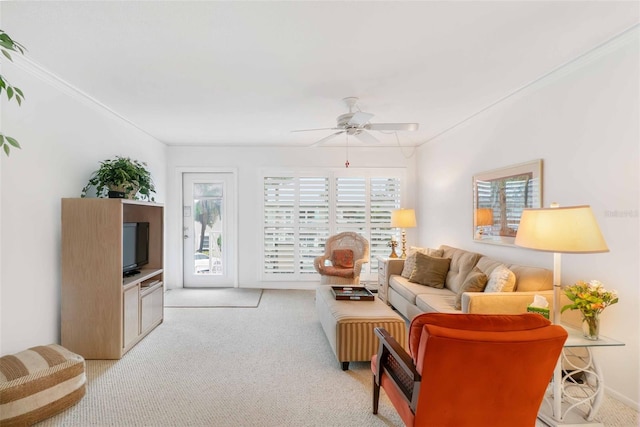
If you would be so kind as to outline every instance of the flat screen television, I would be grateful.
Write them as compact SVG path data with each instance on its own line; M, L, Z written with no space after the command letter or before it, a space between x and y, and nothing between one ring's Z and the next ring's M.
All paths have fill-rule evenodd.
M122 244L123 264L123 277L131 276L140 273L139 268L149 262L149 222L123 222Z

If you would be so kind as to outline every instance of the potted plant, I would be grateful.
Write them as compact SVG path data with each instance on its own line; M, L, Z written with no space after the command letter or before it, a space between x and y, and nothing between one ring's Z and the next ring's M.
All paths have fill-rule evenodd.
M113 159L110 159L100 162L100 168L93 172L87 184L82 190L81 197L86 197L88 191L91 187L95 187L96 197L125 198L136 199L139 193L143 199L154 201L150 193L155 193L154 185L150 174L146 167L146 163L123 157L117 156Z

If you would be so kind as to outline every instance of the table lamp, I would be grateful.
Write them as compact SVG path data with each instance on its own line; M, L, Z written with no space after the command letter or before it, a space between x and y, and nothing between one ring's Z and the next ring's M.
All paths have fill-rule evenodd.
M404 259L406 258L406 228L411 228L416 227L415 209L399 209L392 212L391 217L391 227L402 228L402 249L401 258Z
M521 218L515 241L516 245L534 250L554 252L553 287L553 324L560 324L561 268L561 253L596 253L609 251L590 206L559 207L558 203L552 203L550 208L532 209L524 209ZM561 422L561 407L562 399L560 385L562 376L560 359L554 372L553 381L553 417L556 422Z

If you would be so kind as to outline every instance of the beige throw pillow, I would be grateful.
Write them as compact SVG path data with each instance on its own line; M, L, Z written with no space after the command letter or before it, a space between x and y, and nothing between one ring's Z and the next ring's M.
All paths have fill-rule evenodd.
M491 272L486 286L483 292L511 292L514 290L516 279L515 274L504 265L500 265Z
M419 284L441 289L444 288L446 277L449 270L451 259L434 257L418 252L416 255L416 265L409 279L410 282L419 283Z
M407 256L404 263L402 273L401 271L401 276L409 279L415 267L416 259L416 253L420 252L421 253L435 257L442 257L445 252L441 249L436 249L417 247L411 246L407 252Z
M455 310L461 310L461 297L464 292L482 292L487 284L488 278L478 267L474 267L472 271L468 274L459 291L456 296L455 303Z

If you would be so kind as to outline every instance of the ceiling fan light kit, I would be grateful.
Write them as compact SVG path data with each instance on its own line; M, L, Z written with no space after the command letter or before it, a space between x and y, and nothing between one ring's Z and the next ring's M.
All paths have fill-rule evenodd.
M419 128L419 123L370 123L369 120L375 116L373 114L361 111L357 105L358 97L346 97L343 100L350 112L339 115L336 120L336 127L332 128L323 128L296 130L294 132L314 131L323 130L336 130L338 131L313 143L312 146L317 146L343 133L354 136L366 144L375 144L381 142L368 131L378 131L382 132L389 131L415 131Z

